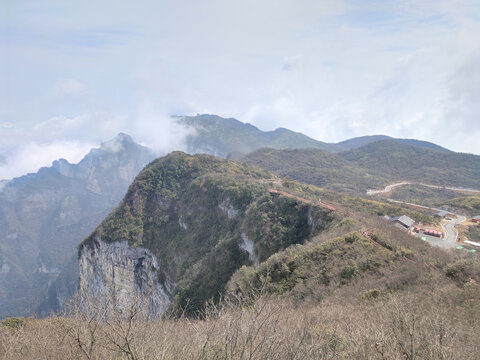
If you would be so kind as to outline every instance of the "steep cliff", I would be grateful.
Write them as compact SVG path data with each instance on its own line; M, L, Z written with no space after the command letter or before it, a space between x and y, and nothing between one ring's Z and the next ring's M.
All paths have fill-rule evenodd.
M102 144L98 149L92 149L79 164L72 164L63 159L53 162L52 166L43 168L34 174L29 174L2 184L0 192L0 316L29 315L35 312L46 314L57 308L75 291L76 265L71 259L75 254L75 248L121 200L134 178L146 164L155 157L149 149L135 143L128 135L120 134L113 139Z
M279 179L266 172L251 166L204 155L191 156L180 152L175 152L153 162L138 175L122 202L79 247L80 277L80 293L84 298L115 299L116 306L123 307L137 295L147 298L153 312L164 312L167 306L173 311L192 313L202 308L206 301L219 298L232 274L242 266L264 261L272 254L293 244L301 243L331 224L334 218L331 211L300 198L269 192L271 186L281 186Z

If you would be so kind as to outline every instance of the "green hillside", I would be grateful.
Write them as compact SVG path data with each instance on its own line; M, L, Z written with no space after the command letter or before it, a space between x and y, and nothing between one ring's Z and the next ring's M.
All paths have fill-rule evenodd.
M480 156L468 154L438 151L399 143L395 140L386 140L368 144L357 149L334 154L317 149L278 150L270 149L261 149L242 157L241 161L261 167L282 177L288 176L292 179L340 191L351 191L364 194L367 189L379 189L389 184L403 180L422 182L437 185L480 189Z
M79 254L84 247L94 246L99 238L106 243L127 240L131 247L142 246L152 251L157 257L162 269L158 275L161 285L167 288L176 283L172 295L174 311L198 311L209 298L218 299L231 275L241 266L257 261L263 261L276 252L296 243L302 243L313 235L327 228L335 221L329 210L294 198L269 193L267 189L279 180L267 172L248 165L220 159L205 155L190 156L179 152L174 153L154 161L139 174L119 207L109 215L90 237L81 244ZM253 242L253 254L242 249L242 241Z
M441 185L475 188L480 189L480 155L446 152L440 152L399 143L395 141L379 141L354 150L344 152L340 154L343 159L364 169L375 176L386 176L400 180L409 180Z
M399 143L433 150L443 152L449 152L451 151L440 146L430 142L413 139L407 139L393 138L388 136L382 135L371 135L358 137L342 141L336 144L341 150L339 151L353 150L374 142L387 140L392 141Z
M257 166L272 172L281 177L289 177L295 180L335 190L342 191L364 192L366 189L373 188L382 187L386 185L392 180L388 177L374 176L367 171L344 159L339 155L316 149L277 150L269 149L261 149L242 158L241 161Z
M480 269L476 254L464 251L448 252L435 248L393 226L378 215L407 214L418 221L430 222L425 213L394 206L383 201L369 200L278 177L257 167L204 155L190 155L174 152L149 164L136 178L122 202L79 247L80 295L86 285L97 295L91 303L72 303L65 315L40 320L17 318L6 319L0 324L1 352L17 359L58 358L71 353L73 358L127 358L270 359L475 359L480 327ZM171 299L169 311L161 319L148 312L148 305L154 300L148 292L127 307L106 308L101 295L111 296L114 304L117 298L133 293L147 283L164 290ZM323 166L333 166L335 158L324 157ZM151 251L159 262L146 262ZM106 268L106 277L94 276Z
M330 144L315 140L303 134L282 128L271 131L262 131L250 124L246 124L232 118L227 119L214 115L205 115L177 117L178 123L191 129L192 133L188 135L186 140L188 153L206 153L226 158L231 152L237 152L245 154L264 147L280 149L307 148L317 148L332 151L336 150L335 144Z

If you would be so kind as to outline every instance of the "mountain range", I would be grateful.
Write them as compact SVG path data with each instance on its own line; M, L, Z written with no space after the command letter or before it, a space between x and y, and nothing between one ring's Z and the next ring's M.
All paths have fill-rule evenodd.
M430 142L411 139L398 139L383 135L378 135L358 137L335 143L326 143L311 138L303 134L282 128L271 131L262 131L250 124L241 122L232 118L223 118L215 115L204 114L195 116L178 116L174 117L179 124L194 130L186 139L187 153L205 153L225 158L234 153L246 154L261 148L288 149L315 148L335 153L355 149L368 144L382 140L390 140L404 144L445 152L450 151Z
M191 130L185 141L188 153L203 153L238 160L249 165L176 153L153 163L133 182L138 173L157 156L149 149L136 143L124 133L94 149L75 165L63 160L55 161L51 167L0 184L0 316L39 313L45 315L63 305L64 301L76 291L79 273L75 247L88 237L80 249L102 248L116 237L127 241L127 247L147 244L147 250L162 262L162 272L153 283L161 298L177 310L185 306L190 293L205 291L197 298L196 309L201 302L227 286L228 279L239 267L260 261L293 243L303 243L313 232L296 224L296 216L305 217L309 207L294 201L286 202L300 211L291 213L267 193L267 180L281 183L285 177L325 188L362 196L366 189L405 179L429 181L434 184L479 188L479 156L458 154L428 142L379 136L360 137L334 144L321 142L287 129L264 132L251 125L213 115L200 115L193 117L176 117L177 122ZM211 284L204 274L221 255L236 260L225 264L225 277ZM278 236L280 243L268 249L263 249L259 235L269 231ZM260 206L269 219L264 228L252 222ZM299 227L302 238L296 238L285 229L292 226ZM277 219L272 215L281 208L288 219ZM198 165L194 174L187 172L184 167L191 163ZM92 276L84 265L81 280ZM86 287L87 292L97 293L98 289ZM228 218L237 211L239 215L235 220ZM162 241L156 242L161 233L166 234ZM171 162L184 164L177 169ZM135 188L142 195L135 199ZM258 233L249 233L247 229L257 229ZM189 245L192 253L182 248ZM198 223L206 214L212 215Z
M71 164L63 159L54 162L51 167L41 169L36 173L16 178L4 184L0 192L0 247L1 251L0 296L0 316L11 314L32 314L45 298L49 287L73 256L75 247L87 236L121 199L134 178L143 167L154 158L153 152L147 148L136 144L129 135L119 134L116 138L103 144L97 149L93 149L77 164ZM66 287L59 287L59 293L54 292L54 301L61 302L75 291L75 284L66 283Z
M480 189L480 156L469 154L456 153L448 151L440 151L422 147L409 145L395 140L382 140L370 143L359 148L338 153L331 153L318 149L299 149L287 150L261 149L237 159L273 172L279 176L287 176L296 180L339 191L348 191L358 193L365 193L367 189L382 188L389 184L405 180L416 182L423 182L441 186L452 186L476 189Z

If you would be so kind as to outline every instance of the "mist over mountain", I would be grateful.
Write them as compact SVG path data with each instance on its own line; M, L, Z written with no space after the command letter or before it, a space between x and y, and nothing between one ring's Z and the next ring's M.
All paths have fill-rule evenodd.
M261 148L286 149L299 149L310 148L319 149L334 153L355 149L382 140L389 140L422 148L445 152L449 150L430 142L413 139L398 139L383 135L377 135L358 137L335 143L327 143L313 139L303 134L283 128L279 128L272 131L262 131L250 124L231 118L223 118L216 115L203 114L195 116L177 116L173 118L180 124L195 131L187 135L185 141L188 153L205 153L226 158L230 153L241 153L246 154Z
M190 153L205 153L217 156L224 157L233 152L247 153L263 147L267 147L280 149L303 148L317 148L334 151L335 147L334 145L315 140L303 134L281 128L271 131L264 132L250 124L246 124L232 118L224 118L214 115L203 114L203 115L179 117L176 118L179 123L183 125L194 129L196 132L186 137L187 151Z
M31 314L35 311L44 314L59 307L76 289L78 270L74 249L107 215L121 200L130 184L143 167L157 156L149 149L134 142L130 136L121 133L113 140L103 143L100 148L91 150L77 165L62 159L53 162L52 166L43 168L36 173L0 183L0 240L1 248L0 301L1 317L10 314ZM190 153L206 153L222 157L233 156L283 177L287 176L297 180L336 190L363 194L366 188L384 185L399 178L429 179L434 183L462 186L478 187L478 156L454 153L434 144L416 140L394 139L383 136L357 138L334 144L323 143L287 129L264 132L253 126L234 119L226 119L213 115L200 115L192 117L176 117L177 124L188 129L185 145Z
M0 299L0 316L15 314L31 315L47 293L47 288L71 259L75 248L95 227L119 201L134 178L143 167L155 157L149 149L135 143L129 135L119 134L116 138L102 144L100 148L91 150L78 164L71 164L63 159L54 162L51 167L42 168L36 173L23 176L4 183L0 191L0 244L1 248ZM72 294L58 294L59 300ZM69 291L75 290L75 284L69 284Z

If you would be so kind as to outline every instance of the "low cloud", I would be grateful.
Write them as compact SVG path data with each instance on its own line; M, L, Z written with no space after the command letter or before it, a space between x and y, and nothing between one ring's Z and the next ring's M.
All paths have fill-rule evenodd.
M136 142L149 147L160 156L175 150L186 150L186 137L194 131L179 125L177 121L165 112L155 107L152 101L144 101L140 107L137 114L131 117L123 116L115 117L100 113L79 115L74 117L56 116L39 123L31 129L15 129L16 132L23 134L22 144L8 140L8 134L0 134L0 151L8 156L9 162L5 156L0 156L0 179L8 179L24 175L30 172L36 172L41 166L50 166L53 161L61 158L65 158L72 163L77 163L94 147L99 147L100 143L106 142L121 132L131 135ZM119 149L110 149L114 151Z
M150 6L139 7L132 2L67 3L59 0L52 0L55 6L38 5L38 12L31 12L29 2L18 2L18 20L11 24L16 35L10 44L11 67L1 78L11 79L12 89L7 96L0 96L0 153L7 154L10 166L25 155L19 148L36 146L38 151L46 151L55 158L66 156L61 147L50 146L56 143L77 143L79 149L91 145L97 146L122 131L161 154L176 149L185 149L186 130L170 119L170 114L213 113L251 123L264 130L286 127L323 141L331 142L372 133L429 140L451 149L479 153L479 79L478 34L480 30L480 7L472 0L379 1L357 2L348 0L264 1L228 2L217 0L185 3L148 1ZM21 159L23 170L36 171L39 166ZM2 173L5 178L19 173L11 166L12 174ZM117 11L108 11L113 5Z
M41 167L46 166L50 166L53 161L63 157L73 164L77 162L92 148L92 144L81 143L74 141L57 141L50 143L42 143L32 142L24 145L20 148L16 148L8 155L9 161L0 164L0 180L5 179L9 179L21 176L31 172L35 172Z
M157 154L162 155L175 150L186 151L186 139L188 135L193 134L193 130L180 125L177 121L164 111L159 109L150 101L144 101L140 107L135 123L128 130L130 134L146 145L152 148Z

